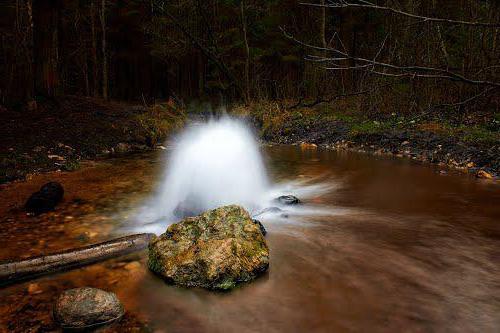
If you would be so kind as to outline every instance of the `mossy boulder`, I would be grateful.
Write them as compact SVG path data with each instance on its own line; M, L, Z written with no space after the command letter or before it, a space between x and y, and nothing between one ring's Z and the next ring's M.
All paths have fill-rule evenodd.
M151 241L149 245L149 258L148 265L151 270L164 278L166 282L188 287L200 287L218 290L225 290L234 288L238 283L252 280L267 269L269 265L269 250L259 225L254 222L247 211L237 205L230 205L205 212L199 216L186 218L178 223L170 225L165 233Z

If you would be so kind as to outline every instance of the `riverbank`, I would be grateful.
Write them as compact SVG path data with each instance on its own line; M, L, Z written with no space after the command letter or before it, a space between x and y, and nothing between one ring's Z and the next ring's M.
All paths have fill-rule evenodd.
M19 111L0 109L0 132L2 136L0 143L0 184L16 180L22 180L31 177L35 174L51 171L70 171L78 169L81 161L101 158L129 152L151 150L164 140L167 135L183 125L185 117L184 109L171 101L151 106L134 105L126 103L112 102L94 98L71 96L65 96L55 100L39 102L35 111Z
M248 107L235 108L235 114L249 116L260 131L260 135L265 142L281 144L300 144L311 147L315 145L333 149L348 150L379 155L388 155L415 160L426 163L435 163L443 167L456 169L473 174L480 178L498 178L500 169L500 140L499 121L495 119L481 123L468 123L454 124L448 120L428 117L424 119L394 115L371 117L350 111L340 111L327 107L285 109L277 104L259 104Z
M263 141L269 143L315 145L331 149L347 150L406 158L422 162L439 164L444 168L453 168L484 178L498 178L500 170L500 118L477 120L471 119L458 122L449 117L423 117L419 118L402 115L368 115L354 111L345 106L336 108L329 106L287 108L277 103L271 102L231 107L229 113L250 119L259 132ZM0 183L28 179L35 174L51 171L71 171L79 168L81 161L105 158L125 153L157 149L159 144L168 136L184 125L187 117L186 108L170 101L148 107L84 97L67 96L56 101L40 102L37 111L22 112L0 110L0 130L2 137L0 144ZM203 114L206 110L200 106L190 112Z

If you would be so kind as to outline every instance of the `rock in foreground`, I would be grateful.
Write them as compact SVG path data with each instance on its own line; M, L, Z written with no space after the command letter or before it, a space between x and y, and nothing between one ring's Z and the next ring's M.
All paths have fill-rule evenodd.
M107 292L99 289L87 287L65 290L58 298L54 307L54 319L65 329L88 329L110 323L122 317L124 313L124 308L114 293Z
M167 282L189 287L202 287L210 289L226 290L234 288L237 283L250 281L266 270L269 265L269 251L263 235L258 225L254 223L247 211L237 205L231 205L208 211L199 216L187 218L178 223L171 225L164 234L152 240L149 245L149 259L148 264L150 269L164 278Z

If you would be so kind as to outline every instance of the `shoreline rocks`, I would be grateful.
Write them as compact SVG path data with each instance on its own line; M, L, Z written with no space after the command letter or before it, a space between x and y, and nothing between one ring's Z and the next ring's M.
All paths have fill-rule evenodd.
M263 134L263 140L268 143L297 145L302 148L315 144L319 148L324 148L342 151L346 150L356 152L390 156L409 159L424 163L430 163L469 173L474 177L480 169L492 175L494 177L482 179L499 180L500 161L499 156L500 148L498 144L487 143L479 141L468 141L461 138L455 138L430 131L415 129L385 129L381 128L373 132L366 133L353 131L352 126L349 122L338 120L327 121L317 120L311 120L310 127L315 130L305 129L302 122L293 121L285 123L282 129Z
M493 175L484 170L480 170L476 173L476 177L481 179L485 179L492 180L495 178Z
M213 290L228 290L234 288L237 284L255 279L259 275L267 270L269 265L269 250L259 225L254 222L247 211L240 206L230 205L205 212L201 216L190 217L168 227L167 231L160 236L153 239L149 245L149 256L148 265L151 270L162 277L168 283L189 287L201 287Z

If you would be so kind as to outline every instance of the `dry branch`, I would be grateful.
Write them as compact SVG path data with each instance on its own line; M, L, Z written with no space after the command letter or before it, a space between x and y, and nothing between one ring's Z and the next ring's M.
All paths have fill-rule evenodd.
M44 256L35 257L19 261L0 264L0 285L7 285L19 281L31 279L38 276L54 273L65 270L79 267L142 250L146 248L154 234L136 234L93 245L75 249L71 249L63 252Z
M451 24L463 25L475 27L481 27L496 28L500 27L500 23L494 23L470 21L448 19L446 18L429 17L415 14L387 6L378 5L371 2L360 0L355 2L351 1L339 0L341 1L331 1L327 4L317 3L301 3L301 4L310 6L332 8L360 8L385 11L419 20L423 23L428 22Z
M363 90L350 93L339 94L328 98L324 98L319 96L313 101L309 103L305 103L303 98L299 98L301 99L295 104L286 108L290 110L295 109L301 107L313 107L320 104L327 103L331 103L337 100L356 96L368 94L372 93L376 89L370 89L366 90ZM390 84L385 84L375 88L384 88L392 85L392 83L388 83Z
M500 82L496 82L485 80L480 80L472 79L446 69L415 65L409 66L404 66L378 61L374 56L374 60L365 58L351 56L347 53L336 48L328 47L322 47L309 44L297 39L288 33L283 29L281 29L286 37L299 44L309 49L331 53L334 57L328 57L309 55L305 60L327 63L331 65L324 68L328 70L364 70L370 73L378 75L399 78L409 78L440 79L460 82L472 85L485 86L500 87ZM354 65L343 65L345 61L354 62ZM377 56L381 53L379 49Z

